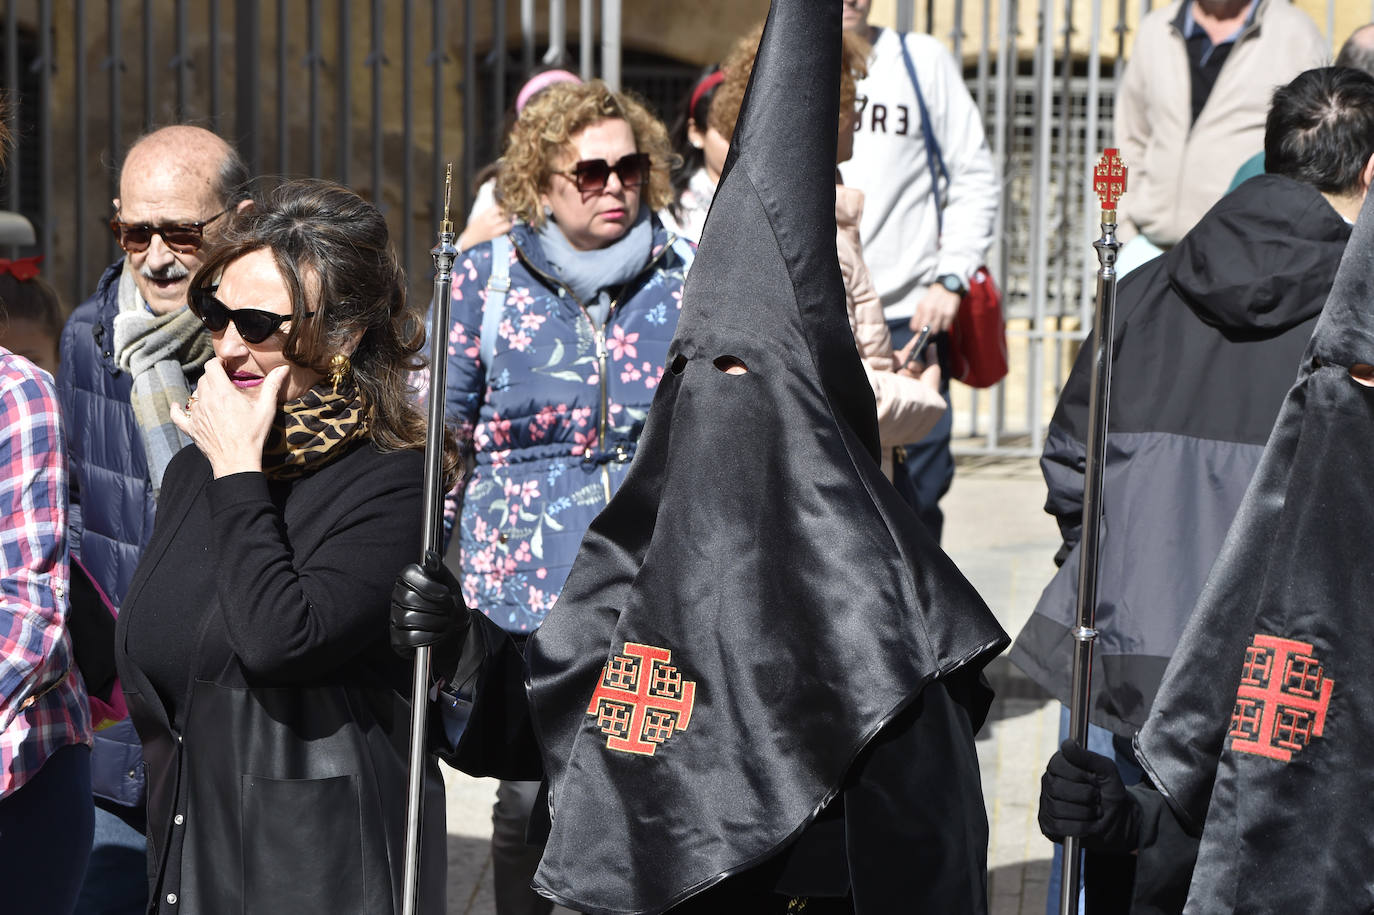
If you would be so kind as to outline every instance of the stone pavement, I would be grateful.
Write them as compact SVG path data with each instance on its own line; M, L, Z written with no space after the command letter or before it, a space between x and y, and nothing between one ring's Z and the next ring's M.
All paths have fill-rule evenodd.
M989 895L991 915L1041 915L1044 911L1052 845L1040 835L1035 820L1040 772L1057 745L1058 710L1001 657L988 670L998 696L977 743L990 828ZM1059 543L1057 525L1043 512L1044 486L1034 460L963 457L952 488L942 505L946 513L945 548L1014 637L1054 570L1051 559ZM494 911L489 846L494 780L474 779L444 768L448 787L449 915L492 915Z
M1040 833L1036 823L1040 773L1058 745L1059 706L1047 698L1003 656L990 664L988 674L997 693L988 722L977 740L989 826L989 899L991 915L1044 915L1052 846ZM954 483L942 505L947 515L943 546L984 598L1010 635L1016 636L1055 569L1051 560L1060 542L1056 523L1043 510L1045 487L1034 459L1001 460L969 457L960 460Z

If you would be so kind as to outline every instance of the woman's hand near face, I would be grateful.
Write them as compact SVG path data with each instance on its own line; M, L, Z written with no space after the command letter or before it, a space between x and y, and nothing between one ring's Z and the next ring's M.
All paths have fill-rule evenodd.
M269 371L259 386L245 389L237 388L229 379L219 357L208 361L189 410L180 405L173 405L172 419L177 428L190 437L210 462L215 478L237 473L261 471L263 449L279 404L279 393L289 373L289 365L279 365Z

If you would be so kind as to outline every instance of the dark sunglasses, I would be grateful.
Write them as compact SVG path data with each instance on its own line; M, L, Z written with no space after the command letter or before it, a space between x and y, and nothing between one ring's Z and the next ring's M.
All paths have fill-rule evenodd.
M650 155L646 153L635 153L620 157L615 163L609 163L603 158L582 160L576 163L570 172L558 172L573 179L578 190L583 193L596 193L604 190L612 173L617 175L623 187L627 189L641 187L648 179L652 164Z
M215 296L213 288L192 288L189 298L189 308L212 333L222 332L232 320L240 337L246 342L254 344L262 343L278 331L283 323L293 320L295 316L290 314L283 315L252 308L231 309ZM312 317L316 312L308 310L302 317Z
M161 236L165 244L173 251L184 254L197 252L204 243L204 228L218 219L233 208L226 208L203 222L154 226L149 224L133 224L122 222L116 217L111 219L109 225L120 247L128 253L141 253L149 247L154 235Z

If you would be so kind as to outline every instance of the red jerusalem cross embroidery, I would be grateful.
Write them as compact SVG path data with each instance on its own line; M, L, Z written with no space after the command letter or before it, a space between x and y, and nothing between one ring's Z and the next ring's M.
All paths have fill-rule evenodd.
M1229 732L1232 750L1259 755L1286 763L1314 739L1322 736L1334 681L1325 675L1322 665L1312 654L1313 645L1258 633L1247 650Z
M607 737L608 749L653 756L657 746L688 727L695 698L695 682L685 680L678 669L669 665L672 651L643 644L626 643L624 654L613 656L603 668L603 673L586 713L596 716L596 724Z
M1114 211L1121 196L1127 191L1127 169L1116 148L1106 148L1095 169L1093 187L1098 196L1103 210Z

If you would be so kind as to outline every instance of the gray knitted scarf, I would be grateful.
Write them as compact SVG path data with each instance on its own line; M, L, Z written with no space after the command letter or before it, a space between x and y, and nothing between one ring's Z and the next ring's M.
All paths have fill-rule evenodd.
M134 281L134 272L126 259L119 282L118 297L119 312L114 321L114 356L120 368L132 375L131 405L143 442L154 493L159 493L166 466L178 450L191 443L171 422L171 404L185 402L192 392L188 376L198 377L203 365L213 354L211 339L198 318L186 307L162 316L149 311Z
M624 236L604 248L593 250L575 249L558 225L550 218L538 232L540 244L546 257L556 273L585 307L597 326L605 325L612 302L609 290L615 290L635 277L651 259L653 241L653 232L647 207L642 205L635 221Z

